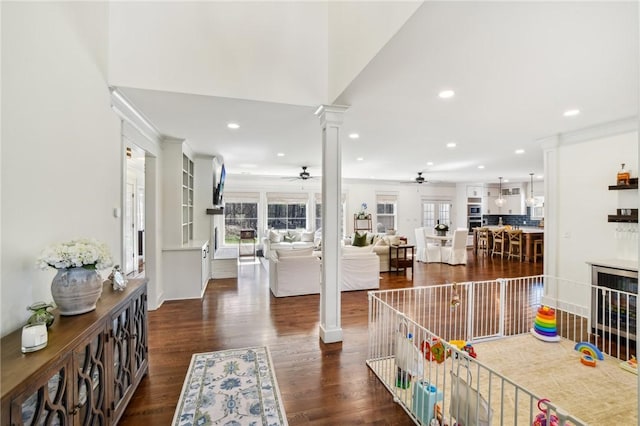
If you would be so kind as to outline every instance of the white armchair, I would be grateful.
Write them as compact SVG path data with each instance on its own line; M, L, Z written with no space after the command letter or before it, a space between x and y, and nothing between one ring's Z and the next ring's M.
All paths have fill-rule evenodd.
M290 250L284 250L276 249L269 259L269 284L271 291L275 297L282 297L320 293L321 273L321 262L319 258L312 254L312 249Z
M442 252L441 254L443 262L453 265L466 264L467 262L467 252L466 245L468 230L464 228L460 228L455 230L453 237L451 246L441 247Z
M373 289L378 289L380 285L380 263L377 255L372 252L367 253L343 253L341 261L341 267L342 291Z

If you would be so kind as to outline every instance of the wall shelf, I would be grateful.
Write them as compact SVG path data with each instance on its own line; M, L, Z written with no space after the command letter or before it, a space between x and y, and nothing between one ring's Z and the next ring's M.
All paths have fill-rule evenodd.
M608 222L629 223L638 223L638 209L637 208L633 209L617 209L616 215L608 215ZM628 210L627 214L623 214L623 210Z
M630 180L630 184L628 185L612 185L608 186L609 191L610 190L623 190L638 189L638 179L637 177L635 178L631 178Z

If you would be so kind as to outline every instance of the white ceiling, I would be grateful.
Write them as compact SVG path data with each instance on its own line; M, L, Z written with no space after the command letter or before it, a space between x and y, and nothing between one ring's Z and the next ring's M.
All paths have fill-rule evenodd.
M343 124L343 177L407 181L414 178L417 171L424 171L427 179L444 182L497 182L499 175L514 181L529 181L529 173L543 174L542 140L552 136L638 116L639 35L637 2L497 3L431 2L423 4L333 103L349 106ZM293 105L125 87L118 88L163 134L185 139L196 153L224 156L227 173L236 174L295 176L305 164L313 176L321 173L321 136L319 120L313 114L318 105ZM455 97L444 100L436 96L441 89L454 89ZM563 111L578 108L582 114L564 118ZM240 128L232 131L225 126L229 122L240 123ZM361 137L352 141L346 135L356 131ZM451 140L458 144L453 150L444 146ZM515 155L515 149L525 149L525 154Z

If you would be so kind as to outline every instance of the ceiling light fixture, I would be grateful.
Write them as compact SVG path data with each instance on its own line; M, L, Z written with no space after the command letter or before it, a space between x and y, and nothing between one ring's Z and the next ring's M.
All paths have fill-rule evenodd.
M365 159L362 157L357 157L356 160L358 161L362 161Z
M502 177L499 177L499 182L500 180L499 187L499 196L495 201L496 206L500 208L504 206L506 204L506 200L503 198L502 197Z
M565 117L569 117L576 116L580 114L580 110L576 109L571 109L573 110L568 110L563 113L563 114Z
M452 90L443 90L439 92L438 95L440 98L445 99L452 98L455 94L456 93Z
M231 122L227 124L227 127L230 129L238 129L240 127L239 124L232 122Z
M347 136L352 139L357 139L359 138L359 134L357 133L351 133Z
M530 197L525 200L525 202L528 207L532 207L536 205L536 199L534 198L533 191L533 179L534 173L530 173Z
M428 166L432 166L435 164L431 161L430 161L425 164Z
M454 142L450 142L446 144L446 147L449 148L454 148L458 145Z
M515 154L524 154L525 152L525 150L523 149L517 149L516 151L515 149Z
M280 157L284 157L285 155L284 153L280 152L276 154L278 155L276 156Z
M484 165L480 165L479 164L478 169L483 169L486 167Z

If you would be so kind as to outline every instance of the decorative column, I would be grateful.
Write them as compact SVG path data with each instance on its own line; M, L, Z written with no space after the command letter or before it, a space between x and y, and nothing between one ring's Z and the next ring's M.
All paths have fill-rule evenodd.
M343 114L348 108L344 106L321 105L315 113L320 119L322 131L322 277L320 299L320 337L324 343L342 342L341 313L341 249L340 234L342 181L341 174L341 147L339 131L343 120Z
M559 241L558 234L559 230L558 225L559 203L558 188L560 180L558 168L558 148L561 142L561 135L556 135L540 141L543 149L544 173L544 193L545 197L544 202L544 269L543 274L551 276L557 276L558 262L558 249Z

